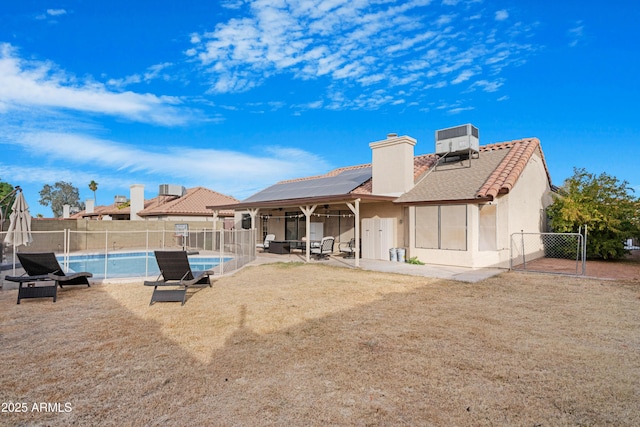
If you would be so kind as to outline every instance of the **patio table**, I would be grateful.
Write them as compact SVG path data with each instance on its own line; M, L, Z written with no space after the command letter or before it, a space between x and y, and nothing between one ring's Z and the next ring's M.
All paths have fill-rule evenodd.
M269 253L283 254L287 254L294 250L300 250L304 252L306 247L306 242L302 240L275 240L270 242L269 249ZM314 242L312 240L312 248Z
M289 241L285 240L274 240L269 243L269 253L282 254L286 254L290 253L290 245Z

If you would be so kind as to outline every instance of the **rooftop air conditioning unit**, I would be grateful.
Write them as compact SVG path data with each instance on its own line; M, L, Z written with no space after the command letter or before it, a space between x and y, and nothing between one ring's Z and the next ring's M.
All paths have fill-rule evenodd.
M116 205L126 203L127 201L127 197L125 196L120 195L116 195L114 198L114 202Z
M182 197L186 193L186 189L184 186L167 184L161 184L159 187L159 196L173 196Z
M435 131L435 154L440 155L460 154L472 152L479 153L479 130L471 124L467 124L459 126Z

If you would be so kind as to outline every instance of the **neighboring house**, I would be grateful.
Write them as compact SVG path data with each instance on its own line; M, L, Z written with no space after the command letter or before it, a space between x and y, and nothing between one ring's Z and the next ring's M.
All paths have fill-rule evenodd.
M357 239L362 258L389 259L390 248L405 248L407 257L415 257L427 263L472 267L509 266L509 236L516 232L539 232L545 230L545 209L551 202L551 181L539 141L536 137L457 150L440 151L436 154L414 155L416 140L410 137L390 134L387 139L371 143L372 163L336 169L327 174L280 182L259 192L237 204L210 208L214 210L234 208L244 228L258 228L258 241L268 233L276 234L276 240L299 240L307 236L316 241L323 236L334 236L337 243Z
M180 186L161 185L158 196L148 200L144 199L144 187L140 185L132 185L130 199L123 196L116 196L113 205L93 207L93 200L87 200L87 209L71 216L72 219L120 220L171 221L212 221L216 219L207 206L227 205L239 202L235 198L201 187L186 189ZM235 213L232 209L218 211L218 219L233 218Z

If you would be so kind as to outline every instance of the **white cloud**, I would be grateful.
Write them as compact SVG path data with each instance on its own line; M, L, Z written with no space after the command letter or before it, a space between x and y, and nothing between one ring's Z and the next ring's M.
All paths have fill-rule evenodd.
M223 8L235 10L239 9L243 6L244 2L243 0L223 0L219 3Z
M62 16L67 14L67 11L64 9L47 9L46 12L36 15L35 18L37 20L46 21L51 24L56 24L57 22L56 17Z
M473 71L469 70L464 70L450 83L455 84L459 84L468 80L475 74Z
M187 112L177 108L182 102L178 97L158 96L148 93L120 92L109 91L103 84L87 80L83 82L59 69L50 63L41 61L27 61L18 57L14 48L10 44L0 44L0 113L18 109L43 109L64 110L121 117L129 120L173 126L186 123L189 119Z
M51 16L59 16L67 14L67 11L64 9L47 9L47 14Z
M474 110L475 108L470 106L468 107L459 107L448 110L448 113L453 115L454 114L459 114L466 111Z
M428 0L412 0L399 3L383 0L374 3L364 0L247 0L235 17L218 24L210 31L191 35L192 47L185 52L189 58L200 63L211 82L210 91L214 93L244 92L258 87L274 76L285 74L302 81L321 81L329 87L340 84L340 105L358 105L361 93L366 98L384 100L373 92L386 89L391 95L400 84L409 94L416 93L444 80L457 84L461 82L486 79L484 65L492 75L499 74L504 67L526 60L535 48L521 40L529 37L526 25L520 23L495 27L494 20L477 20L469 26L469 17L486 14L486 6L476 1L464 2L464 13L452 13L449 7L458 4L458 0L445 0L440 4L433 4ZM332 101L323 104L328 108L336 105L335 91L327 90L326 97ZM510 14L505 10L495 12L495 20L506 21Z
M472 84L470 88L472 89L479 88L484 91L487 92L496 92L503 85L503 81L494 81L482 80L478 80Z
M508 19L509 15L508 11L503 9L495 12L495 20L498 21L503 21L507 19Z
M456 15L450 14L446 15L441 15L436 21L436 25L441 26L443 26L451 23L454 19Z
M573 47L577 46L584 37L584 26L582 21L577 21L573 28L569 29L568 34L570 39L569 46Z
M82 134L42 131L12 134L12 144L16 145L29 154L33 161L44 158L36 172L28 171L34 176L28 177L22 174L15 178L17 182L54 182L61 179L68 181L71 176L74 182L87 182L99 175L104 183L109 182L127 186L134 182L124 182L118 177L127 176L128 181L137 176L142 180L158 183L169 181L180 183L188 187L203 186L240 197L248 197L247 191L254 191L256 183L274 182L299 176L299 164L307 165L306 174L325 173L329 166L321 157L300 149L277 147L261 147L245 152L211 149L197 149L179 146L167 146L161 151L133 146ZM60 169L58 159L66 166ZM7 170L0 160L3 171Z
M163 64L158 64L148 67L146 72L142 74L135 74L119 79L109 79L106 84L118 88L123 88L130 85L145 82L143 83L148 83L154 80L159 79L167 81L172 79L171 73L164 71L175 64L169 63L161 63Z

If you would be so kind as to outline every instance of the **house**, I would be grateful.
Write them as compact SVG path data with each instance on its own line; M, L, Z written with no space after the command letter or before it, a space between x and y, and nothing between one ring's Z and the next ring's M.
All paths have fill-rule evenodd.
M144 199L144 186L137 184L130 186L130 198L123 196L116 196L113 204L104 206L93 206L93 200L87 200L85 210L69 217L73 219L120 220L169 221L215 221L214 216L208 206L226 205L236 203L237 199L203 187L196 187L188 189L181 186L169 185L160 185L158 195L150 199ZM222 219L232 227L234 214L232 209L218 211L218 219Z
M469 125L436 132L436 149L434 154L414 155L416 140L408 136L388 135L386 139L370 143L372 163L339 168L322 175L279 182L232 206L224 206L236 210L237 220L245 228L257 228L259 239L269 233L275 234L277 240L299 240L309 235L307 241L333 235L337 242L348 242L352 237L361 243L356 248L364 259L389 259L389 251L395 248L405 248L407 257L415 257L427 263L470 267L509 266L510 235L516 232L539 232L545 230L545 209L551 202L551 181L539 140L534 137L480 146L477 129Z

